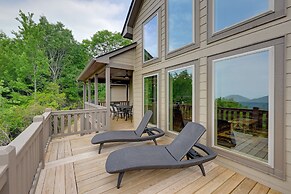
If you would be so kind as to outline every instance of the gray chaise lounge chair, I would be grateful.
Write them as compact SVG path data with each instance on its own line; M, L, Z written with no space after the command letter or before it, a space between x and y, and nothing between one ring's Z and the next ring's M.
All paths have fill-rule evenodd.
M205 176L205 170L202 164L213 159L218 155L207 147L197 142L206 130L203 126L197 123L189 122L183 129L178 136L174 139L172 143L168 145L152 146L141 146L126 148L114 151L108 157L106 163L106 171L111 174L115 173L119 173L117 184L117 188L120 188L121 181L123 176L126 171L136 170L155 169L160 169L183 168L198 165L201 170L203 175ZM206 153L206 154L201 155L192 148L198 148ZM186 156L188 160L182 160Z
M92 144L100 144L98 153L100 154L104 143L115 142L135 142L151 140L157 145L156 138L158 138L164 135L164 131L158 128L147 128L148 123L152 115L152 111L148 110L145 114L137 129L135 131L131 130L123 131L110 131L98 134L93 137L91 141ZM143 132L148 134L148 136L142 136Z

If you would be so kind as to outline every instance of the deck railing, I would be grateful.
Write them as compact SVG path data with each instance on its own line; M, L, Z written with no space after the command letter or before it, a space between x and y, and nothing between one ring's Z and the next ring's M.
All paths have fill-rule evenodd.
M264 110L260 110L259 108L255 107L252 109L232 108L226 108L218 107L217 110L217 119L225 120L230 121L236 119L247 118L254 119L257 121L256 124L256 130L267 130L268 128L268 111Z
M93 109L74 110L60 111L53 111L51 116L52 118L52 136L63 136L77 134L81 134L99 131L108 129L107 128L106 121L106 109L98 109Z
M0 193L6 193L13 194L34 192L40 172L40 171L44 166L44 156L49 138L50 113L48 109L43 115L34 117L32 124L27 128L7 146L0 147Z
M41 169L44 168L44 156L51 136L62 136L74 134L81 134L93 132L101 130L106 130L106 109L100 107L96 108L91 106L90 109L78 110L56 111L51 111L51 109L46 109L46 112L42 115L33 117L33 123L27 128L7 146L0 147L0 194L5 194L34 193L39 177Z

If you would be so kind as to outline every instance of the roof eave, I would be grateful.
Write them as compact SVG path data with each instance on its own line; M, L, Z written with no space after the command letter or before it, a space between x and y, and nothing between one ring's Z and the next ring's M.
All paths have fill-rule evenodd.
M138 14L142 1L143 0L132 0L127 16L123 27L122 33L121 33L124 38L132 39L133 29L132 31L135 21L135 20Z

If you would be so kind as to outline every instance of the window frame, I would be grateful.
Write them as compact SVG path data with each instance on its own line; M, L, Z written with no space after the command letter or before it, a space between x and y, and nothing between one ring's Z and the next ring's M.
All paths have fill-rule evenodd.
M208 57L208 74L210 75L207 80L209 85L208 90L208 124L209 130L207 134L207 145L211 147L221 156L234 161L258 170L278 178L285 180L286 176L285 151L285 141L284 134L285 128L284 124L285 114L284 104L285 100L284 93L284 87L285 83L284 79L285 77L284 73L285 57L285 38L283 37L242 48L216 54ZM215 144L214 137L215 133L214 126L214 99L213 101L214 93L214 74L213 61L224 58L238 56L260 50L264 50L273 46L274 68L270 75L270 79L274 78L274 84L269 86L269 90L274 93L273 104L273 124L274 128L273 135L273 139L268 138L268 143L273 144L273 158L268 157L269 164L249 157L245 155L239 154L213 145Z
M142 60L143 66L147 66L157 62L161 61L161 27L161 12L160 8L159 8L150 15L142 24ZM145 62L144 55L144 47L145 43L144 30L144 26L154 18L156 15L157 17L157 30L158 28L157 35L158 35L157 38L158 56L146 61Z
M157 76L157 123L156 125L151 123L148 124L154 127L159 127L160 125L160 115L159 117L160 109L160 80L159 76L160 78L160 73L158 72L154 72L152 73L148 73L143 75L142 88L143 92L142 90L142 105L143 103L142 110L142 114L144 117L144 102L145 98L144 94L145 94L144 90L145 88L144 86L145 82L145 78L156 76Z
M192 87L195 87L193 88L192 89L192 122L198 121L199 113L199 106L197 106L199 103L199 95L198 97L199 91L199 65L199 60L194 60L192 61L176 65L166 69L166 95L168 96L166 99L166 114L167 112L166 119L166 131L171 134L173 135L177 135L180 133L170 130L169 123L170 110L169 103L169 91L170 93L169 86L169 72L172 72L176 70L186 69L187 68L192 67Z
M165 20L165 27L166 31L165 36L166 40L165 47L165 58L168 59L182 54L187 52L191 51L200 47L200 4L199 0L192 0L192 4L193 12L195 13L192 13L193 33L192 35L193 41L192 43L185 45L172 51L169 51L169 7L168 9L169 4L168 0L166 0L165 5L166 14L165 15L166 19Z
M207 35L207 39L208 43L211 43L220 40L251 29L267 23L278 19L282 17L286 16L286 4L284 0L269 0L272 1L271 6L274 9L257 15L251 18L247 19L216 32L214 32L214 0L207 0L207 10L208 14L207 21L207 29L208 27Z

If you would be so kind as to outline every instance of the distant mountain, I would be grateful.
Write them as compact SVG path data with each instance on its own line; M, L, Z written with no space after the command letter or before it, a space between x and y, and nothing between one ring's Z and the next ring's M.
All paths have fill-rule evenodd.
M258 103L268 103L268 98L270 97L267 96L265 96L263 97L250 100L251 102Z
M260 98L250 99L240 95L230 95L225 97L227 99L231 99L237 102L238 102L244 106L249 108L252 109L253 107L257 107L262 110L268 110L268 96L265 96Z
M225 98L231 100L231 99L237 102L247 102L251 99L242 96L240 95L228 95L230 96L226 96Z

